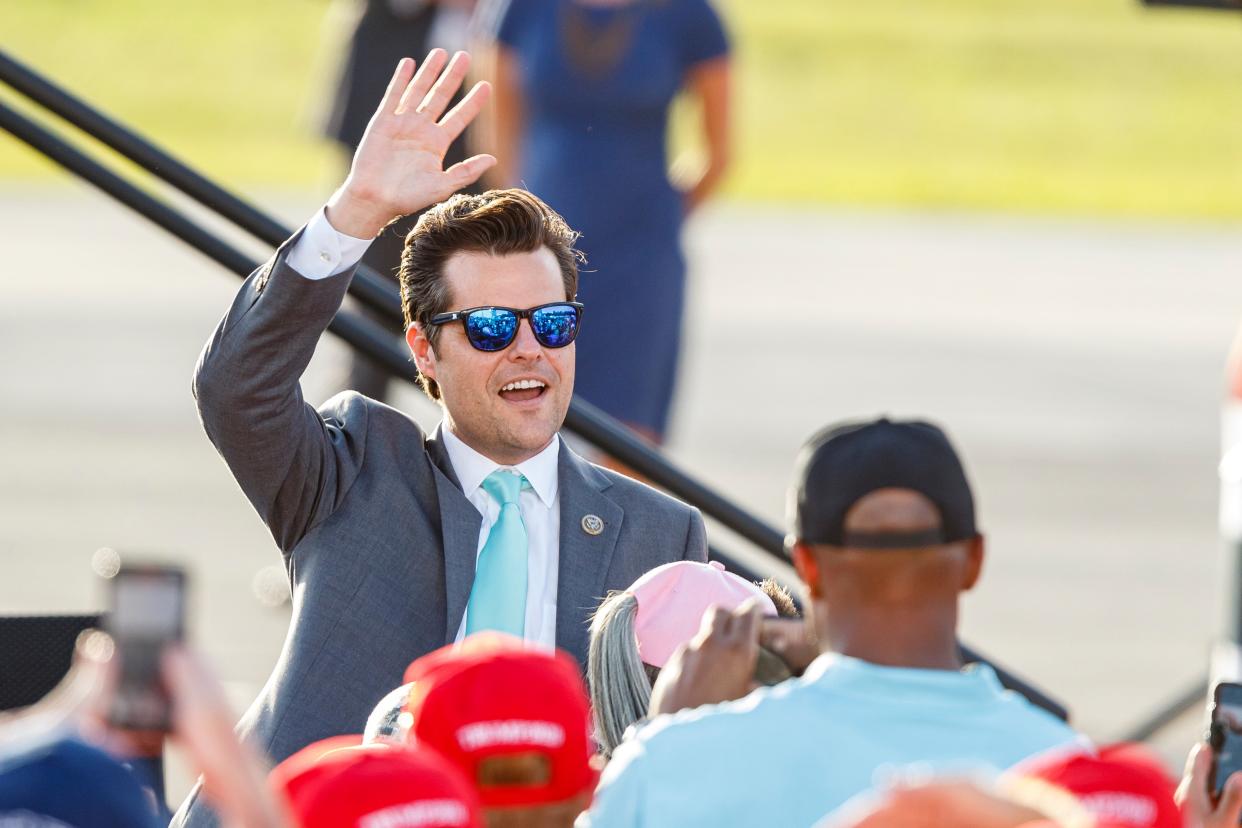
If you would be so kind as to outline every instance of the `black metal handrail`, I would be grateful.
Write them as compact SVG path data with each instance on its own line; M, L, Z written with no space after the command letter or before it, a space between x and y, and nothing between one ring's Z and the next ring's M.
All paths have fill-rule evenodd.
M781 533L682 471L613 418L579 398L572 399L564 426L722 524L774 557L783 560L783 539ZM145 217L241 277L246 278L259 264L168 204L142 190L40 125L0 102L0 127L57 163ZM363 317L341 309L327 328L397 377L413 383L418 375L399 339ZM1005 685L1023 694L1034 703L1065 719L1066 708L1027 682L1002 669L977 652L963 645L960 650L967 660L991 663ZM715 547L710 554L744 576L753 578L762 575ZM33 72L0 54L0 80L11 83L9 72L20 69L19 76L33 76ZM46 80L34 85L26 78L20 89L39 104L42 92L58 89ZM98 113L95 124L111 123L132 149L144 140ZM224 198L213 200L222 216L232 219L230 206ZM94 112L84 103L63 92L60 101L73 100L77 109ZM251 215L280 226L252 207L236 199ZM186 171L215 190L223 191L186 167ZM160 165L154 164L146 169L159 177ZM282 243L287 236L281 236L274 244Z
M294 231L252 205L224 190L170 154L0 50L0 79L11 87L265 243L277 247L291 236ZM783 559L783 540L781 534L700 482L672 467L660 453L634 436L631 431L579 397L574 399L565 421L566 427L680 498L695 505L719 523L779 559ZM361 268L350 286L350 294L398 321L401 317L400 298L395 286L369 268ZM100 164L92 164L95 173L112 178L110 195L117 195L124 183ZM178 218L165 228L189 243L195 243L185 236L187 219ZM415 370L400 346L396 346L404 368L397 374L406 378L409 370ZM236 249L228 249L225 265L236 272ZM129 207L139 191L131 186L124 201ZM60 140L60 156L72 148ZM380 358L385 367L393 367L392 359ZM41 129L47 141L52 135Z
M246 278L260 263L196 223L186 215L134 185L41 126L0 102L0 126L44 155L145 217L232 272ZM406 356L394 344L393 337L358 315L342 311L330 323L329 330L366 353L394 374L410 380L416 380L416 372Z
M212 182L169 153L0 50L0 78L13 89L183 193L265 244L277 247L291 236L292 230L251 204ZM398 324L402 318L400 296L393 283L366 265L361 265L349 290L355 298Z

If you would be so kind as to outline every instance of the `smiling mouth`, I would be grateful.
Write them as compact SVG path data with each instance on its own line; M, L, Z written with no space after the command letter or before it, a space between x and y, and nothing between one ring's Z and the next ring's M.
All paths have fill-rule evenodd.
M510 402L524 402L539 399L547 392L547 384L540 380L526 379L512 382L502 387L499 393L502 398Z

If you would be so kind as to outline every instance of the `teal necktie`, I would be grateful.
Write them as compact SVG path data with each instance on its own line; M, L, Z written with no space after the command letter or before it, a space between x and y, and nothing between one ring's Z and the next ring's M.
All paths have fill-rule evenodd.
M529 485L524 476L514 471L496 470L483 481L482 488L500 504L500 512L477 559L475 576L466 614L466 634L483 630L494 630L522 637L524 633L527 584L527 535L519 505L520 492Z

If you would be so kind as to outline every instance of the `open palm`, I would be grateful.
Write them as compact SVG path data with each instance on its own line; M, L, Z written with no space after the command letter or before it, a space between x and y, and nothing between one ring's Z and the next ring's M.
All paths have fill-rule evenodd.
M473 182L497 161L490 155L477 155L444 169L443 158L449 147L478 114L491 92L487 82L478 82L463 99L446 114L447 107L467 75L471 58L464 52L456 53L450 62L445 51L437 48L430 53L416 73L414 61L407 58L400 61L381 103L369 123L355 156L341 195L348 204L349 214L337 229L360 236L359 224L382 226L395 217L420 211ZM344 203L334 208L334 219L340 217Z

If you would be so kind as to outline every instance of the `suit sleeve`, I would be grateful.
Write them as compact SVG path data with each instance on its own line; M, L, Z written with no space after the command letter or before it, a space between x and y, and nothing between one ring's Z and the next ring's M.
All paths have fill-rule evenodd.
M707 541L704 522L698 509L692 509L687 534L685 551L683 556L684 560L706 563L708 558Z
M204 430L280 547L287 554L310 529L330 515L356 478L365 446L367 408L360 397L346 398L333 407L336 413L327 420L304 401L299 381L313 354L318 339L338 309L352 277L352 269L337 277L314 281L303 277L284 261L299 236L295 235L278 250L276 256L247 279L204 349L194 372L193 389Z

